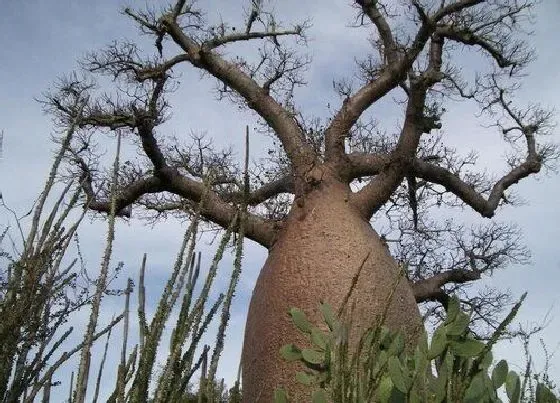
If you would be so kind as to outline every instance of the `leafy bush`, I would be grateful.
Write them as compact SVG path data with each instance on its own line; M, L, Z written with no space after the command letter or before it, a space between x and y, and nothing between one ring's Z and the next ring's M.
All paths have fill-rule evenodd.
M305 348L290 344L283 346L280 352L285 360L302 362L306 369L295 374L297 381L309 386L313 403L330 402L361 403L366 402L409 402L413 403L458 402L474 403L491 402L502 402L501 397L506 397L509 402L535 401L541 403L558 402L549 384L537 382L535 396L527 396L527 373L524 380L502 360L493 365L491 349L516 314L525 296L522 297L487 343L475 338L469 328L470 315L461 311L458 300L454 299L450 302L445 321L434 331L429 344L427 333L423 332L415 349L411 351L407 350L403 336L382 325L373 326L364 333L357 344L353 354L350 350L349 335L350 326L335 315L328 304L321 304L320 309L326 326L318 327L311 324L301 310L294 308L289 312L294 325L309 338L311 347ZM288 402L287 392L279 388L275 394L275 403Z

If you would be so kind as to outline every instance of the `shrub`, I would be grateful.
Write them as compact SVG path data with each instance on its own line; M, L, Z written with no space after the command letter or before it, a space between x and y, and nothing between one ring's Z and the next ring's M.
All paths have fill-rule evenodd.
M306 369L295 374L296 380L310 387L310 395L314 403L327 402L361 403L366 402L416 402L420 403L453 402L502 402L500 396L506 396L509 402L535 401L541 403L558 402L549 384L542 382L537 383L534 397L527 396L526 383L503 359L493 365L491 349L514 318L525 296L525 294L487 342L477 340L469 329L470 315L461 311L458 300L453 299L449 305L445 321L436 329L429 343L427 333L423 332L414 351L406 351L403 335L391 331L381 322L365 331L352 353L348 340L350 325L335 315L328 304L321 304L320 309L326 326L318 327L311 324L301 310L295 308L289 311L293 324L310 340L310 347L301 347L291 344L284 346L280 352L285 360L302 362ZM279 388L275 395L275 403L288 402L287 392ZM532 374L525 373L525 379Z

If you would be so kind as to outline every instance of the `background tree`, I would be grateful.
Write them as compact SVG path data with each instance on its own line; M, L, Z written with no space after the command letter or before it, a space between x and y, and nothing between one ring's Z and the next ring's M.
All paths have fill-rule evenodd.
M409 281L398 282L387 316L388 326L405 330L412 341L420 320L416 303L434 300L445 305L447 293L511 261L524 261L527 256L514 229L495 224L465 234L456 224L437 225L425 217L439 207L468 205L483 217L492 218L499 206L515 202L509 188L556 159L556 146L537 142L537 136L549 133L551 113L534 104L521 109L512 102L524 69L534 56L522 37L533 6L532 1L478 0L404 2L398 5L365 0L354 2L357 15L354 25L370 27L372 53L357 61L358 77L332 83L343 99L327 122L308 118L295 106L294 90L305 82L302 74L310 61L293 49L307 38L308 21L286 28L257 0L250 4L243 27L207 24L203 12L183 0L161 10L125 11L144 31L154 37L156 52L148 56L134 42L115 42L102 51L90 54L82 61L83 75L70 75L45 100L46 106L63 125L75 120L80 129L68 158L76 175L81 175L89 209L109 212L108 184L93 142L96 132L119 132L141 149L146 159L122 164L116 210L123 216L130 215L130 206L135 203L159 214L176 211L188 215L205 194L201 178L210 174L214 180L201 214L208 221L226 229L244 201L250 206L242 234L270 250L254 292L248 318L243 363L243 398L253 401L259 396L266 402L277 383L283 383L298 400L290 365L279 361L278 348L289 341L302 341L287 320L286 311L293 306L303 307L313 319L319 299L337 306L347 299L347 289L353 285L352 302L358 330L379 315L403 267ZM198 136L191 147L163 135L170 114L166 96L178 83L175 72L185 63L218 80L217 94L254 111L259 119L259 131L274 136L279 148L270 150L270 158L252 171L248 190L229 152L218 152ZM483 121L499 131L511 151L507 159L508 170L497 178L474 169L475 155L461 156L443 144L444 112L457 101L471 102L478 107ZM464 49L477 49L490 63L469 75L455 61ZM388 130L374 120L377 105L390 101L401 116L397 126ZM260 44L253 57L230 56L225 52L256 41ZM389 219L387 237L379 237L369 223L372 217ZM104 75L114 79L112 94L99 91L95 80ZM388 254L387 241L401 254L400 265ZM503 296L490 293L483 302L496 302ZM438 248L454 246L448 257L438 253ZM464 300L481 308L481 296ZM343 57L339 49L333 58Z

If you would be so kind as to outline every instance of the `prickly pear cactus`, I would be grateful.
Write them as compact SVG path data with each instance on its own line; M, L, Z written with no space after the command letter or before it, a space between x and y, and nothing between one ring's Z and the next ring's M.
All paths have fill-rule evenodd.
M508 402L515 403L523 401L520 375L510 369L506 361L502 360L493 365L491 349L519 309L523 297L487 343L475 339L469 330L470 316L460 310L459 302L454 299L449 304L446 320L436 329L429 344L425 332L413 353L405 351L404 337L383 326L372 327L363 335L355 352L349 351L348 338L349 326L339 319L328 304L321 304L320 308L326 326L318 327L309 322L304 312L293 307L289 313L294 324L309 340L308 347L299 347L293 344L284 345L279 352L285 360L302 362L307 369L295 374L296 380L310 387L310 400L314 403L346 403L387 402L434 403L449 402L486 403L503 402L499 396L506 397ZM539 383L536 388L535 399L537 403L560 402L545 384ZM289 398L284 390L278 388L275 395L275 403L289 403Z

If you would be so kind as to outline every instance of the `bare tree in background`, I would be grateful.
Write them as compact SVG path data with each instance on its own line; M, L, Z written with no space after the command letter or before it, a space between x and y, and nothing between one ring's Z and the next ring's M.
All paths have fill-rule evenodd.
M556 146L536 140L550 131L550 113L536 105L517 107L513 98L533 53L524 40L524 30L530 22L533 0L409 0L400 2L355 0L356 24L370 34L371 53L357 61L357 76L333 83L342 100L327 121L309 119L295 106L294 91L305 82L303 73L310 61L294 49L304 44L311 24L303 20L288 28L258 0L248 3L243 26L209 23L201 10L183 0L160 10L124 10L156 44L151 57L133 42L115 42L104 50L88 55L82 62L83 76L74 75L62 80L57 90L48 94L44 103L61 124L77 120L80 131L68 156L75 175L81 175L89 209L104 213L110 211L108 180L93 145L98 133L120 132L141 150L146 159L122 164L116 206L120 216L129 216L133 204L139 205L159 218L167 213L190 214L201 199L205 188L201 178L210 175L213 182L200 214L209 222L226 229L244 201L242 170L235 168L231 153L215 150L199 136L189 146L165 135L165 123L170 116L167 95L177 87L176 71L185 64L217 80L217 94L257 113L262 133L273 136L277 148L269 151L270 157L252 170L244 235L270 251L254 290L247 321L243 361L243 396L246 402L270 401L275 386L284 385L295 402L305 400L294 380L294 365L281 360L277 350L287 342L304 342L285 315L291 307L300 307L315 321L320 300L339 307L353 284L349 306L354 305L353 322L358 331L381 314L388 296L397 283L386 318L386 325L405 331L412 343L421 321L417 303L432 301L445 305L450 292L457 292L489 326L507 295L489 291L473 296L463 286L511 262L525 262L528 256L514 227L494 223L470 230L451 222L439 223L428 218L436 208L469 206L483 217L491 218L502 204L516 202L509 189L524 178L537 173L557 158ZM507 171L496 177L476 169L476 155L461 155L443 144L444 111L458 101L471 102L508 146ZM390 134L376 124L376 103L393 102L395 114L401 114L400 126ZM488 63L475 72L465 72L459 54L470 49L480 52ZM224 50L243 42L255 42L252 55L244 57ZM114 79L114 94L100 94L95 85L100 75ZM389 218L388 233L380 237L370 224ZM73 107L76 98L88 99L81 112ZM346 58L343 49L333 49L333 58ZM409 280L397 282L403 270Z

